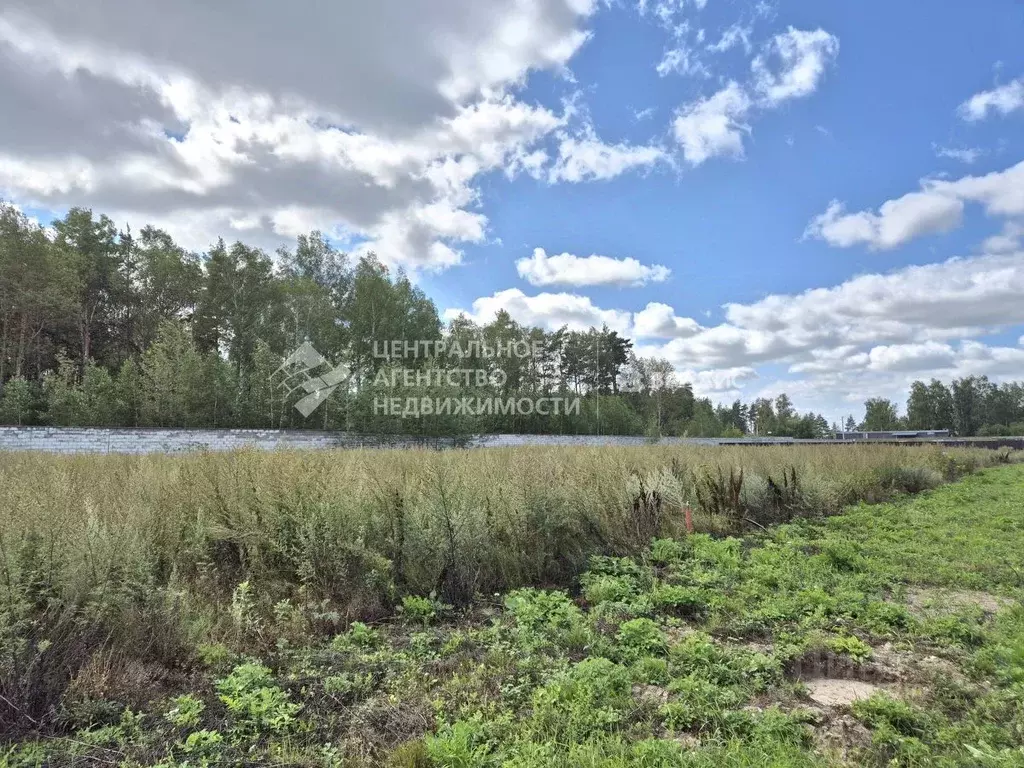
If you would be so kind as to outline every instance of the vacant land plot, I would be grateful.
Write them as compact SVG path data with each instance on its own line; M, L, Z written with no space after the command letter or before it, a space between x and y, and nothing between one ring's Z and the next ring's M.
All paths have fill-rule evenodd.
M1021 765L1024 745L1024 466L999 466L919 496L907 496L1011 456L982 452L838 447L823 449L682 450L648 449L163 457L5 457L2 464L3 606L0 615L0 724L12 740L7 765L609 766L760 765ZM686 534L687 504L697 532Z

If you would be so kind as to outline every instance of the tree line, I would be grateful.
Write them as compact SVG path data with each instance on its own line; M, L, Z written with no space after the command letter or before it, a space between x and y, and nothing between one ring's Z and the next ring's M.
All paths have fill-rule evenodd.
M970 376L954 380L948 385L934 378L930 382L916 381L911 385L905 414L901 415L895 402L882 398L872 398L865 402L865 420L859 425L854 425L852 418L848 420L846 428L872 431L905 429L918 430L947 430L959 436L1024 436L1024 382L993 383L985 376Z
M20 425L342 429L367 433L440 434L518 433L825 437L836 429L817 413L797 414L788 396L722 405L695 395L690 384L678 380L669 361L636 356L631 341L606 327L579 331L521 326L503 311L490 323L479 325L462 316L444 324L433 302L400 270L392 271L372 255L352 259L317 232L298 237L295 246L270 254L242 243L218 241L203 255L186 250L159 228L119 229L109 217L77 207L45 229L10 205L0 204L0 423ZM554 414L494 412L468 413L457 408L409 419L378 407L385 400L520 398L555 395L580 400L575 410ZM293 407L307 392L292 387L281 361L307 341L334 366L344 364L349 375L308 418ZM376 353L381 345L392 341L443 342L476 352L468 357L419 357L396 360ZM396 374L412 368L423 382L437 378L421 374L454 369L486 372L485 381L445 377L442 385L395 386ZM480 352L517 343L527 345L535 355L485 356Z

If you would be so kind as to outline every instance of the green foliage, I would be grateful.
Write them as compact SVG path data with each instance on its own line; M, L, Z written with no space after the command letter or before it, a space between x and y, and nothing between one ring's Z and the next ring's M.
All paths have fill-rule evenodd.
M446 768L476 768L495 764L490 754L490 746L482 736L479 722L459 721L442 729L439 733L426 738L426 750L432 764Z
M898 413L898 406L893 402L883 398L871 398L865 402L866 416L858 429L865 431L889 431L898 429L902 426Z
M991 642L977 652L974 661L976 668L985 675L998 678L1006 685L1024 686L1024 608L1017 606L998 615L991 629Z
M303 705L290 702L288 695L274 683L271 670L259 664L248 663L237 666L228 676L217 681L216 686L219 698L232 716L236 733L246 737L258 734L265 729L273 733L283 733L293 729L297 725L296 717Z
M707 596L700 588L660 584L651 592L651 600L654 607L657 611L670 615L682 617L693 617L699 615L707 605Z
M348 700L356 700L364 698L372 691L374 683L372 675L367 673L360 674L356 673L343 673L324 677L323 686L325 693L332 697Z
M230 666L234 656L230 648L221 643L203 643L198 646L196 652L198 657L204 665L215 671L226 671L226 668Z
M347 632L335 637L332 643L335 649L342 651L354 649L371 649L378 646L382 640L379 632L362 622L357 621L352 624Z
M620 653L626 659L634 659L647 656L655 656L665 652L667 645L665 635L654 621L646 618L637 618L625 622L620 625L616 638Z
M505 603L506 609L514 619L521 641L530 647L545 642L565 646L578 642L581 634L585 633L583 612L562 592L526 589L515 591L509 594Z
M581 579L584 598L591 605L598 605L602 603L615 602L627 603L647 589L651 581L651 573L636 561L626 558L595 556L590 559L588 570Z
M889 505L858 506L839 516L777 527L748 539L687 536L684 554L670 546L657 564L643 547L635 558L595 557L581 584L611 579L628 589L627 602L576 603L565 590L521 589L506 594L503 609L490 600L476 604L454 623L411 619L426 604L414 601L397 621L355 622L335 638L334 607L286 585L284 550L301 545L304 528L268 527L286 542L273 547L255 535L236 539L247 547L236 572L223 582L175 580L179 596L201 583L220 597L177 621L201 627L204 642L163 657L140 652L167 633L125 634L150 587L131 569L114 569L106 593L93 592L87 611L107 611L118 620L100 626L103 642L117 641L116 650L87 647L67 690L57 700L69 740L41 730L0 752L0 765L35 766L117 761L128 766L298 765L487 766L610 768L706 766L812 766L832 764L833 758L814 749L826 735L858 765L996 766L1018 764L1024 729L1024 611L1012 603L1020 589L1014 553L1020 549L1021 466L1003 466L926 496ZM62 645L85 625L59 623L39 608L66 599L53 549L41 535L8 547L4 580L19 599L0 610L0 705L26 702L16 671L51 658L73 658ZM907 685L853 705L854 716L869 730L834 727L838 719L802 709L802 679L829 674L837 653L864 662L881 634L894 648L865 667L884 671L892 656L904 657ZM919 590L937 585L991 591L990 598L961 593L960 602L977 599L989 612L938 599L922 603ZM130 538L105 551L94 527L89 562L120 562ZM682 619L675 613L677 589L701 595L702 609ZM245 497L261 510L252 527L265 526L276 508L258 494ZM138 593L132 602L106 602L122 583ZM281 623L302 628L286 642L270 643ZM379 604L381 616L394 616L394 604ZM197 569L206 580L215 572L205 563Z
M143 721L145 720L145 715L141 713L135 713L126 708L122 713L118 724L98 728L81 730L76 734L76 738L85 744L103 747L126 743L136 742L141 738Z
M185 694L170 700L171 707L165 715L168 722L179 728L193 728L199 725L205 706L203 702L192 694Z
M664 705L660 712L664 726L671 732L696 731L723 729L730 731L740 727L745 721L744 715L734 709L742 702L743 698L735 689L721 687L697 674L674 680L670 686L674 700Z
M582 742L599 733L613 730L621 724L630 704L631 679L627 669L604 658L590 658L578 663L550 683L537 690L533 698L532 732L543 739L563 743Z
M445 607L433 599L419 596L408 595L402 598L401 614L411 621L426 626L434 622L438 615L439 611Z
M650 685L666 685L670 679L669 666L666 659L648 656L644 656L635 661L629 668L634 681L640 683Z
M206 765L210 763L215 763L224 740L223 736L219 731L205 729L190 733L181 745L181 751L192 759L199 760L201 765Z
M963 647L970 647L978 645L984 639L985 634L980 624L980 616L954 615L946 616L932 616L925 619L922 623L921 630L922 634L931 639L947 645Z
M685 542L673 539L656 539L651 544L649 559L652 564L660 566L667 566L675 564L683 560L687 556L689 549Z
M852 708L855 714L867 724L873 727L888 725L901 734L910 736L923 734L928 725L927 719L923 714L908 703L892 698L884 694L877 694L867 699L855 701Z
M858 662L864 661L871 658L873 653L872 647L860 639L852 635L840 635L828 639L827 643L827 647L834 652L848 656Z
M0 424L11 424L20 426L29 422L33 417L34 398L31 384L21 376L10 379L0 387Z
M629 578L620 576L613 576L601 574L586 574L583 584L584 592L584 597L589 604L594 605L611 602L627 602L637 594L636 586Z

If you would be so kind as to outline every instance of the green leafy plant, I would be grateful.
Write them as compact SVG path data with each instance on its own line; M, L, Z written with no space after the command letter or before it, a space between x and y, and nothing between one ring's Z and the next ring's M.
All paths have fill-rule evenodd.
M508 595L505 602L506 610L514 619L520 640L529 646L544 642L553 643L557 645L578 645L581 640L585 643L586 633L583 613L564 592L526 589L514 591Z
M186 694L176 697L170 701L171 708L165 715L166 720L175 726L181 728L193 728L199 725L203 713L205 709L205 704L193 694Z
M328 695L350 701L362 699L371 693L374 685L373 676L368 673L359 674L355 673L344 673L336 675L332 675L324 678L323 683L324 690Z
M873 654L873 649L867 643L852 635L839 635L828 639L826 644L829 650L837 653L846 655L859 662L865 661L871 658Z
M675 585L660 584L651 592L650 599L656 611L679 617L694 617L703 613L707 606L706 596L700 588Z
M271 670L259 664L247 663L238 666L226 677L215 682L219 698L233 718L237 729L245 736L250 737L266 730L276 733L287 732L295 727L297 716L303 705L291 702L286 692L274 683Z
M401 612L403 616L413 622L426 626L434 622L442 606L430 598L411 595L402 598Z
M655 622L646 618L637 618L623 623L619 628L616 639L619 652L624 659L635 659L646 656L656 656L664 653L667 646L665 635Z
M668 566L682 561L687 555L689 550L687 545L683 542L673 539L657 539L652 542L649 557L651 563L658 566Z

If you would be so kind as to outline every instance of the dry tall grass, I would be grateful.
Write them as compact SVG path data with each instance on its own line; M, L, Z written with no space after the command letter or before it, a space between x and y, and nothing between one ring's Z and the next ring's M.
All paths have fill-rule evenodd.
M0 453L0 723L31 723L52 713L68 681L97 652L116 648L144 662L176 663L205 638L242 643L279 637L284 630L334 632L350 618L373 618L388 613L401 593L433 593L448 603L465 603L475 595L526 585L568 584L593 553L628 554L642 551L652 538L681 533L683 505L692 505L698 529L719 531L761 526L797 515L833 513L858 500L879 500L898 492L923 490L998 459L994 451L901 446L651 447L634 448L530 448L435 452L422 450L197 454L173 456L64 456Z

